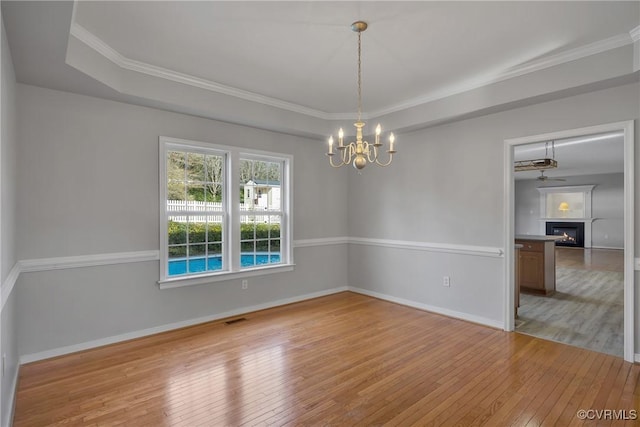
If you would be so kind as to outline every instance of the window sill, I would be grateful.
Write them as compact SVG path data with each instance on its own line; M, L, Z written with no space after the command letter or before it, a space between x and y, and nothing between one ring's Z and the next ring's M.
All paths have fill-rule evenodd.
M160 289L166 289L205 284L222 281L226 281L248 277L252 277L283 272L293 271L295 264L280 264L272 266L261 267L232 272L227 271L221 272L204 274L195 276L187 276L165 279L157 282Z

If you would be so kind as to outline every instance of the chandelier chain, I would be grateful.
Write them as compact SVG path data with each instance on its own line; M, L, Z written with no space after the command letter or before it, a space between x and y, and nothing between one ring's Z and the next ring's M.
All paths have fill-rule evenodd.
M362 121L361 120L362 102L362 93L361 72L361 31L358 32L358 74L357 78L358 94L358 122Z

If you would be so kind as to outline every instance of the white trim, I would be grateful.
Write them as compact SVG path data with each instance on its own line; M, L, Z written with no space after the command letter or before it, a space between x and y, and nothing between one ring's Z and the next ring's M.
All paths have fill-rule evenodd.
M617 48L630 44L632 40L630 34L621 34L606 39L533 61L525 65L516 66L508 71L504 71L492 76L471 79L456 85L443 88L432 93L368 113L369 117L377 117L415 107L486 86L516 77L528 74Z
M343 120L356 118L353 113L329 113L256 93L236 88L205 79L128 58L119 53L98 37L76 22L72 20L69 34L119 67L124 69L183 84L286 110L325 120ZM596 54L621 47L633 43L637 34L637 28L629 33L625 33L556 54L515 67L507 71L500 72L493 76L471 79L459 84L377 110L363 113L361 118L365 120L404 110L512 78L542 70Z
M548 222L579 222L590 223L602 218L541 218L537 221Z
M640 363L640 354L636 353L635 355L634 353L634 359L635 363Z
M640 271L640 256L639 258L635 258L634 267L636 271Z
M21 262L17 261L14 265L10 271L7 277L0 287L1 303L0 308L0 312L4 308L5 304L13 290L19 276L22 270L21 267Z
M592 244L591 249L598 249L615 250L624 250L624 248L622 247L617 247L599 246L593 246Z
M294 271L295 264L274 264L250 269L245 269L237 271L225 271L217 273L206 274L194 276L178 276L158 281L159 289L168 289L212 283L222 281L226 281L249 277L261 276L270 274Z
M465 245L424 242L367 238L349 237L349 243L354 244L413 250L449 253L464 255L482 256L491 257L502 257L504 253L502 248L489 247Z
M502 322L479 316L430 305L414 301L396 297L356 287L349 286L347 290L357 293L369 296L387 301L414 308L470 322L502 330L503 326Z
M623 122L624 136L624 216L624 318L624 359L628 361L633 361L633 356L635 352L635 306L636 302L635 289L634 265L635 253L635 208L635 194L634 190L635 176L634 167L635 159L634 148L635 144L634 129L634 120Z
M545 194L549 193L570 192L590 192L594 189L596 185L577 185L575 186L566 186L544 187L538 187L537 190L541 193L545 193Z
M136 331L71 345L41 352L28 354L20 356L20 364L24 364L72 353L124 341L195 325L267 309L298 302L346 291L349 289L345 286L316 292L269 302L265 303L236 309L220 313L172 323Z
M2 426L7 427L12 425L15 409L15 404L17 388L17 384L19 376L20 366L19 362L16 366L15 373L12 379L9 391L10 395L8 397L7 401L9 402L8 409L7 413L2 415Z
M640 26L637 26L629 32L629 34L633 42L638 42L640 39Z
M319 238L311 239L306 239L294 240L293 244L294 248L323 246L346 244L350 242L350 238L346 236L340 237Z
M102 40L76 22L72 22L70 29L71 35L113 63L120 68L195 87L278 108L325 120L329 120L334 118L332 114L275 98L236 88L212 81L128 58L118 52ZM353 118L351 114L348 118Z
M634 247L635 243L634 226L635 217L634 210L634 143L634 120L624 121L542 134L509 139L504 140L504 150L505 190L504 195L505 235L505 283L504 296L505 330L513 330L514 324L514 306L513 248L511 244L514 239L514 193L513 150L514 146L547 140L553 140L618 131L623 131L624 137L624 246L624 359L630 362L634 361L635 341L635 310Z
M159 250L146 250L142 251L98 254L21 260L15 263L5 280L0 287L1 311L13 290L19 276L22 273L76 268L153 261L159 261ZM245 270L225 277L215 278L207 276L201 278L201 283L207 283L225 280L229 280L246 277L253 277L259 275L293 270L294 264L288 265L276 265L271 268L275 271L268 271L269 267L258 270ZM337 237L335 238L323 238L298 240L293 243L294 248L299 248L344 244L349 243L349 237ZM161 287L162 289L180 287L180 285L167 283Z
M117 253L109 253L86 255L23 260L19 261L21 268L21 272L32 272L74 268L87 267L117 264L155 261L159 260L159 250L150 250L146 251L125 252Z

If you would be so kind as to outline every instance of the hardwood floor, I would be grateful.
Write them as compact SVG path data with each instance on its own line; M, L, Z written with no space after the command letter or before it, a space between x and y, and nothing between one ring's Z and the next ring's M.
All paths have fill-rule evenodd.
M229 324L213 322L23 366L20 371L14 426L78 425L185 426L295 425L484 426L583 425L576 415L578 410L624 410L627 418L640 408L640 368L619 358L515 333L508 333L344 291L339 294L245 315L246 320ZM597 425L638 425L633 421L601 421Z
M560 267L588 270L622 272L624 271L624 251L616 249L591 249L560 247L556 247L556 265Z
M623 250L563 248L559 247L556 250L556 293L550 296L541 296L521 294L520 298L519 317L516 322L516 331L543 338L623 357L623 352L624 260Z

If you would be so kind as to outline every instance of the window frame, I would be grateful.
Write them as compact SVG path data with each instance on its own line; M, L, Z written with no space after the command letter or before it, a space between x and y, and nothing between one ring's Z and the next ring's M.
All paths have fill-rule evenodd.
M244 148L161 136L159 140L159 152L160 244L160 278L158 282L161 289L188 286L289 271L294 269L293 254L292 216L291 212L293 193L292 177L293 167L293 155ZM167 209L167 153L173 150L223 156L223 219L222 232L223 240L222 247L223 269L175 276L168 276L168 237L167 230L169 213ZM246 158L281 163L282 167L280 189L282 206L280 232L280 263L241 268L240 218L242 214L240 210L240 187L239 166L241 158Z

